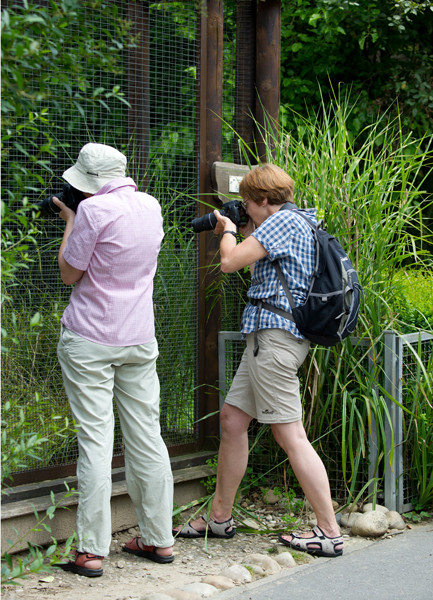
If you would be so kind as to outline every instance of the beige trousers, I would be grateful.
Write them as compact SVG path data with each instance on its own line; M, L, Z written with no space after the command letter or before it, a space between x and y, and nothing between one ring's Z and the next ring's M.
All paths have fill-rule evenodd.
M62 326L57 350L66 391L74 418L78 426L77 434L79 450L77 469L79 496L77 519L78 550L104 556L108 555L111 541L111 467L114 433L113 396L116 403L125 446L125 465L127 488L135 509L143 544L159 547L168 547L174 544L172 532L173 480L168 452L160 433L159 410L160 388L156 368L158 349L156 340L142 345L122 347L105 346L88 341Z

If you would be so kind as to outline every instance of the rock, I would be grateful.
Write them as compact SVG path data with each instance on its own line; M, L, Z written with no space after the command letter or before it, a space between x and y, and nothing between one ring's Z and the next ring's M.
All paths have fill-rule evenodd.
M377 504L376 503L375 509L377 512L381 512L384 513L389 512L389 509L384 506ZM368 503L364 505L362 510L364 513L369 512L373 510L373 503Z
M246 527L253 529L257 529L257 530L261 528L261 526L259 522L255 520L250 518L247 518L242 521L242 522L245 526Z
M291 568L296 566L296 562L291 553L287 551L284 551L275 556L275 561L283 568Z
M280 496L278 496L274 493L273 489L268 489L263 496L263 501L267 504L271 504L273 505L278 503L280 499Z
M118 562L117 560L116 566L118 569L122 569L125 568L125 561L121 560L119 560Z
M242 561L244 565L248 565L252 566L256 565L262 568L267 576L279 572L281 568L277 561L270 557L262 554L253 554L248 556Z
M251 572L255 575L257 575L263 577L267 574L266 573L262 566L261 566L257 564L250 564L248 562L244 563L244 564L250 572Z
M351 503L345 508L343 512L353 513L354 512L360 512L359 507L357 503Z
M202 598L206 598L211 596L219 591L217 588L211 585L204 583L196 582L198 583L192 583L185 586L180 589L190 593L195 594Z
M360 515L356 520L352 527L352 534L367 537L377 537L385 534L388 528L388 521L385 515L382 511L369 511Z
M241 584L248 583L252 581L252 576L250 572L243 565L237 564L233 564L222 571L220 574L221 575L230 579L236 584Z
M352 528L355 522L363 513L355 512L350 512L352 513L346 512L348 513L343 513L341 516L341 525L344 527Z
M164 593L154 592L150 592L150 593L145 595L140 598L140 600L173 600L172 597Z
M306 511L313 512L314 512L313 508L310 502L306 499L305 500L304 507ZM334 510L337 510L339 508L339 504L337 501L333 500L332 499L332 503Z
M208 575L203 577L201 581L208 584L213 586L218 589L229 589L235 586L232 580L228 578L223 576L213 575Z
M385 515L388 521L388 524L391 529L403 530L406 529L406 524L403 518L398 511L388 511Z
M174 600L201 600L201 596L196 593L191 593L187 591L179 589L171 589L173 590L168 590L164 592L167 595Z

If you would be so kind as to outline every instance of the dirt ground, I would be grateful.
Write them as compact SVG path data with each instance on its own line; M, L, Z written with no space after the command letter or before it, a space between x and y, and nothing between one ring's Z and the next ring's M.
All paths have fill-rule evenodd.
M2 593L3 600L139 600L146 594L153 592L166 592L175 588L179 589L190 583L199 583L205 575L218 575L230 564L243 562L247 555L259 553L267 555L288 550L277 541L278 533L287 528L280 518L283 512L274 507L265 507L260 510L261 516L275 533L256 534L238 533L230 540L212 539L207 540L207 549L203 539L177 539L175 546L175 561L165 566L121 552L122 545L133 536L138 535L138 529L131 529L113 535L110 555L103 562L104 573L102 577L92 579L59 570L47 574L31 575L19 586L7 586ZM345 548L370 544L371 540L351 536L343 529L345 536ZM318 560L303 554L295 553L297 565Z
M206 553L203 539L197 540L177 539L175 546L175 559L173 563L166 565L157 564L125 553L121 551L122 544L132 537L131 533L137 535L138 531L131 530L114 535L110 556L103 561L104 575L99 578L91 579L59 570L49 575L54 577L53 581L44 582L46 575L31 575L20 588L10 588L1 595L4 600L16 600L20 598L27 600L76 600L80 599L91 600L139 600L144 594L154 591L162 592L174 588L180 588L186 584L199 582L207 574L220 574L224 567L234 562L241 562L248 554L259 553L268 554L268 550L277 546L275 535L260 535L238 534L231 540L208 539Z

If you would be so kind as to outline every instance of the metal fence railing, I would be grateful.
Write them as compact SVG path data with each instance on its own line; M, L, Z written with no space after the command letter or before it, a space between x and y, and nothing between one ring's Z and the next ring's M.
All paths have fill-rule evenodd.
M409 413L404 411L401 407L405 407L416 415L419 409L419 400L417 390L419 384L423 378L423 369L433 357L433 335L426 332L398 335L392 331L384 331L384 386L389 395L387 403L391 418L391 424L386 424L387 446L391 447L392 433L394 437L393 455L388 454L385 464L385 500L389 509L404 512L412 509L412 502L416 494L417 477L413 466L415 433L414 424Z

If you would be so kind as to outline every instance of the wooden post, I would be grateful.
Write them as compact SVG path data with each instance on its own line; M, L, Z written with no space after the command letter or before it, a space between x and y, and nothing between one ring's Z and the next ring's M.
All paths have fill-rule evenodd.
M265 2L259 1L257 5L256 70L256 118L259 128L257 135L257 144L261 160L266 160L266 147L263 134L265 129L273 128L279 121L280 91L280 69L281 47L280 43L281 33L281 0L266 0Z
M200 114L200 134L199 199L216 206L220 205L217 196L213 195L211 172L213 162L222 160L222 109L223 37L223 0L202 0L200 19L201 23ZM218 260L219 240L212 231L198 234L199 254L198 331L198 413L200 418L218 410L219 403L218 392L218 334L220 327L220 302L213 297L208 299L206 291L220 276L219 267L212 267ZM216 439L219 433L219 419L217 415L201 422L199 429L199 442L201 447L216 447ZM199 203L199 216L204 215L210 211L209 207Z

